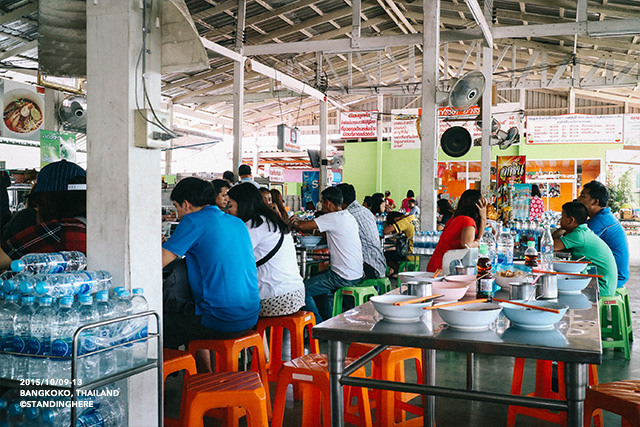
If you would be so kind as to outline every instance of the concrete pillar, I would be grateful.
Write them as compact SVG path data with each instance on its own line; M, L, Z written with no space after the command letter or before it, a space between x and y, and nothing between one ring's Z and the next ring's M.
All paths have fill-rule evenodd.
M142 109L151 107L143 99L143 78L153 109L160 110L160 90L161 38L160 29L151 24L146 35L144 68L136 66L143 44L143 10L137 1L87 2L87 61L88 101L92 111L88 116L87 205L87 236L88 268L108 270L113 274L114 286L143 287L151 309L162 313L161 231L160 150L139 148L134 145L134 126L136 119L136 96ZM129 406L128 423L132 426L157 426L158 401L157 396L159 386L155 371L148 371L128 379L126 394ZM145 12L152 23L156 22L159 2L155 2L152 11L147 0ZM151 357L155 357L154 345L150 345Z
M243 150L242 146L243 130L243 115L244 93L244 60L240 62L234 62L234 71L233 94L234 98L233 105L233 137L234 139L232 156L233 160L233 171L238 177L238 168L242 161ZM243 55L243 35L245 27L246 0L239 0L238 3L236 35L236 52Z
M424 20L423 35L423 44L424 48L422 66L422 120L420 129L421 135L421 169L420 190L421 230L435 230L436 224L437 155L439 122L436 98L436 91L438 80L439 49L440 31L439 27L440 17L440 0L423 0L423 16Z
M378 118L378 131L377 135L376 156L376 161L377 163L376 168L377 172L376 177L376 192L382 192L383 183L382 180L383 171L382 152L383 128L384 108L384 94L378 94L377 100L379 113Z
M327 143L328 121L328 108L327 101L320 101L319 104L320 109L319 122L320 144L320 159L319 188L321 193L327 186Z
M491 147L490 143L492 123L492 69L493 53L491 48L482 47L482 70L486 81L485 88L482 99L482 135L481 158L481 188L483 191L489 188L491 175L490 173L491 163Z

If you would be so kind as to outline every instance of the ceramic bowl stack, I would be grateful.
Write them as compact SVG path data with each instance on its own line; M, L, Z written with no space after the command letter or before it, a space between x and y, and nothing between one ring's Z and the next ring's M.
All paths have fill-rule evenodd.
M583 289L587 287L591 279L592 278L567 275L558 275L558 293L580 293ZM563 273L581 273L587 266L589 262L572 262L554 261L554 270Z
M409 295L381 295L372 297L370 300L378 313L382 315L385 320L392 322L405 323L418 321L422 315L426 313L424 308L432 305L431 301L420 303L409 304L401 306L395 306L394 303L416 298L415 296Z
M322 236L298 236L298 239L303 246L308 247L313 247L318 245L322 238Z
M441 294L444 295L436 300L437 303L445 303L454 302L459 300L465 295L469 288L469 285L465 285L462 283L454 282L441 281L437 282L433 282L432 285L433 295Z
M510 321L514 325L524 329L539 330L548 330L553 329L555 324L562 319L568 308L567 305L549 301L533 301L528 304L559 310L559 313L548 312L520 306L508 303L500 303L503 309L504 314ZM522 300L517 302L526 303Z
M457 283L461 285L463 284L466 285L468 284L469 287L467 292L475 294L476 290L476 275L449 275L444 278L445 282Z
M468 331L488 330L490 324L495 321L502 309L501 306L495 303L475 303L437 309L439 315L450 327L461 330Z

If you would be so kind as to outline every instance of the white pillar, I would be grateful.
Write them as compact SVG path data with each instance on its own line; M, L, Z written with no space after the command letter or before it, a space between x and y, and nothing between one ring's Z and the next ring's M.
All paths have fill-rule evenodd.
M482 98L482 135L481 158L481 188L483 191L489 188L491 175L490 173L491 163L491 147L490 143L492 123L492 69L493 53L491 48L482 47L482 70L486 80L485 89Z
M243 151L242 145L243 129L243 115L244 93L244 58L243 60L234 62L234 71L233 94L234 98L233 105L233 151L232 155L233 161L233 171L237 177L238 168L242 161ZM236 50L241 56L243 53L243 35L245 27L246 0L239 0L238 3L236 35Z
M423 0L423 16L424 20L423 35L423 43L424 49L422 67L422 121L420 129L421 133L421 169L420 190L421 230L435 230L436 224L436 199L438 131L439 127L436 97L436 91L438 80L439 46L440 34L439 30L440 14L440 0Z
M142 94L142 69L135 66L142 47L143 10L138 6L138 1L87 2L87 59L88 101L92 111L88 116L87 205L87 250L90 269L103 269L112 272L115 286L143 287L151 309L162 313L161 238L160 151L134 147L134 127L136 112L136 95L141 106L148 108ZM157 394L161 384L157 384L155 370L129 378L127 383L129 411L128 424L134 426L157 426L158 399ZM160 110L160 88L161 38L160 29L152 25L146 38L145 77L147 92L154 108ZM158 1L153 9L145 9L152 16L151 23L156 21ZM155 357L154 345L150 345L151 356Z
M377 98L378 106L378 129L376 151L376 192L381 192L383 184L382 181L383 170L382 153L383 128L384 108L384 95L379 93Z
M319 191L321 192L327 187L327 142L328 120L328 108L327 101L319 101L320 113L319 121L320 143L320 162Z

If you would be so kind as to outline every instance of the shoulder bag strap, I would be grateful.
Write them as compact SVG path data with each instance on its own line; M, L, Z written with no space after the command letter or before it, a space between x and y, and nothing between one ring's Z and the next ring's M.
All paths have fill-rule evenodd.
M281 232L280 237L280 238L275 247L266 255L262 258L256 262L256 267L259 267L269 261L278 251L282 245L284 238L285 234Z

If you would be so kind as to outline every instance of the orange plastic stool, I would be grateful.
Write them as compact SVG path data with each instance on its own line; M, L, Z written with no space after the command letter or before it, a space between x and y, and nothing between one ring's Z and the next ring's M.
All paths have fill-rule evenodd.
M306 326L310 342L310 353L319 353L319 348L317 340L312 339L312 327L316 325L315 315L311 312L305 311L299 311L293 314L284 316L259 318L256 329L259 334L263 336L266 329L270 327L269 354L269 361L267 364L267 369L269 381L273 382L277 381L279 372L281 367L284 362L282 358L283 332L285 328L289 331L291 339L291 360L304 355L304 331Z
M627 427L636 426L640 426L640 381L636 380L624 380L615 382L594 385L587 388L586 397L584 405L584 426L590 426L593 412L599 408L622 416L622 426Z
M189 378L197 373L195 361L191 354L187 352L173 349L163 348L163 384L169 374L180 371L185 369L185 377L183 383L182 397L186 396L186 389ZM183 425L183 419L185 408L185 403L186 399L182 399L180 407L179 419L164 417L164 425L168 427L177 427Z
M189 343L188 351L195 357L195 352L200 349L204 349L211 350L216 352L216 372L230 372L239 370L239 365L238 361L240 353L243 349L254 347L253 357L258 359L257 371L266 389L268 390L268 379L264 349L262 337L256 332L238 338L219 340L196 340ZM234 413L232 426L237 426L237 419L240 415L236 409L232 409L227 412L227 419L231 419L230 411ZM270 419L272 414L269 393L266 394L268 415Z
M412 399L419 395L410 393L397 392L385 390L371 390L372 407L376 408L375 426L385 427L411 425L421 425L421 418L415 418L406 422L406 412L410 412L421 417L424 409L407 403ZM422 383L422 350L417 348L391 346L372 360L372 378L383 380L405 382L405 370L404 361L413 359L415 361L418 383ZM357 358L362 356L377 346L375 344L353 343L349 347L347 356Z
M291 383L297 383L301 385L302 399L303 405L301 426L308 427L330 427L331 421L330 387L327 356L322 354L308 354L284 363L280 372L274 401L273 416L271 427L283 427L283 421L287 387ZM371 414L367 389L357 387L358 408L358 416L351 413L345 413L345 422L363 427L372 427ZM366 375L364 366L356 371L355 375L363 377ZM355 360L348 357L345 361L346 366ZM345 397L349 393L345 391ZM320 418L322 414L322 423Z
M265 390L257 372L230 372L197 374L190 377L186 388L185 407L185 425L191 427L203 427L203 417L210 409L219 408L241 407L245 409L247 417L247 426L252 427L268 427L267 400Z
M550 399L565 400L566 398L564 378L564 362L557 362L558 391L554 393L551 389L553 362L549 360L536 360L536 366L535 387L534 392L528 394L525 396ZM516 418L518 414L544 420L565 426L567 425L567 414L563 410L558 413L543 409L510 405L508 411L507 427L514 427ZM511 395L521 395L525 363L525 358L516 358L514 365L514 370L511 391ZM589 365L589 385L598 384L597 365ZM595 416L596 420L594 424L598 427L603 427L602 412L600 410Z

